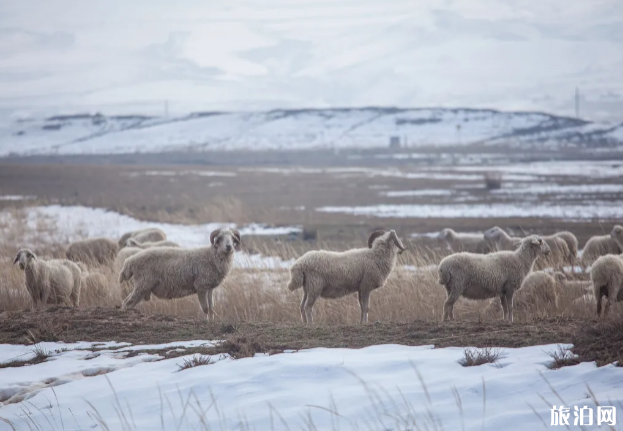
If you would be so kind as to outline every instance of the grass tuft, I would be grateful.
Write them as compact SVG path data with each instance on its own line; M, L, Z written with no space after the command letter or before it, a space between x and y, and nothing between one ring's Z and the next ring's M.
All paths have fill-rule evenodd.
M189 359L184 359L183 363L178 365L179 371L181 371L198 366L209 365L217 362L213 360L212 356L206 355L196 355Z
M495 363L500 359L504 357L502 349L498 348L488 347L483 348L468 348L464 350L464 357L459 360L459 364L465 367L482 365L488 363Z
M547 352L549 356L553 359L552 363L548 365L548 368L553 369L557 369L561 368L565 366L577 365L581 362L580 358L576 355L569 349L563 347L559 345L557 350L552 352Z

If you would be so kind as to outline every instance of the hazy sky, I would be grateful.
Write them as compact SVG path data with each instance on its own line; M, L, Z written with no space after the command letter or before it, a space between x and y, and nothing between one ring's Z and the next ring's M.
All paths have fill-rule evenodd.
M578 85L582 94L582 116L594 119L623 121L623 6L620 0L449 0L443 1L353 0L327 1L267 0L250 1L78 0L72 1L24 0L0 2L0 108L21 109L37 108L54 112L97 110L110 114L131 112L160 113L167 99L172 114L214 109L263 109L279 107L330 107L374 105L491 107L508 110L540 110L573 116L573 93Z

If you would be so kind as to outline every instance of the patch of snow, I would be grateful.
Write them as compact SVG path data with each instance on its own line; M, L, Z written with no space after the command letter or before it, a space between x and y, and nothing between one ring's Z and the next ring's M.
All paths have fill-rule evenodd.
M0 392L38 388L29 400L30 419L25 419L23 406L19 404L4 405L0 411L2 417L17 423L28 421L45 427L50 416L70 418L64 421L77 429L91 429L96 410L108 429L125 429L124 417L130 418L131 429L201 429L204 422L209 429L273 429L272 423L279 429L307 429L310 420L318 429L358 429L377 423L379 429L396 429L396 417L416 421L424 429L503 429L513 431L540 428L543 420L549 423L551 406L563 404L573 412L574 406L595 408L595 402L586 393L587 384L601 403L619 407L622 400L623 370L612 365L597 368L594 363L584 363L552 371L546 367L552 360L548 353L557 350L557 344L504 350L504 355L497 363L464 368L458 362L463 356L463 348L410 347L397 345L379 345L360 349L336 349L318 348L285 354L263 355L233 361L225 356L212 357L215 363L179 371L179 364L193 356L153 361L160 358L144 355L131 358L102 354L88 361L82 351L65 352L46 362L21 369L0 369ZM458 408L453 393L460 397L462 411Z
M535 194L539 195L544 194L564 194L568 195L573 194L623 194L623 185L619 184L573 184L569 185L551 184L531 184L526 186L515 184L508 184L504 183L501 189L494 190L490 191L495 194Z
M358 206L348 207L329 206L317 208L319 212L331 212L387 218L488 218L529 217L539 217L569 220L620 220L623 216L623 202L604 202L594 201L585 205L569 204L559 204L507 203L462 205L458 204L437 205L417 204L389 205Z
M0 195L0 200L10 201L27 200L31 200L36 198L36 196L26 195L27 196L21 195Z
M423 196L449 196L453 194L453 190L439 189L424 189L420 190L394 191L382 192L379 194L389 197L400 197Z

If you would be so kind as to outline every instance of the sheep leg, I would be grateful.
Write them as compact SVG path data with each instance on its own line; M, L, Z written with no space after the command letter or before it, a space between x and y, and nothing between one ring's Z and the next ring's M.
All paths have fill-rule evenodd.
M443 319L444 321L449 320L454 320L453 309L454 303L460 298L460 293L454 290L449 290L447 293L447 298L444 304Z
M213 289L207 288L203 288L197 290L198 299L203 312L206 316L206 321L214 321L215 315L213 304Z
M368 321L368 314L369 302L370 292L366 290L362 291L358 291L358 297L360 305L361 311L361 318L360 323L367 323Z
M301 317L303 324L307 324L307 318L305 312L305 305L308 297L306 289L303 289L303 295L302 300L300 305L300 309Z
M500 298L503 314L503 320L505 320L507 319L508 311L508 304L505 295L501 295Z
M507 310L507 314L508 320L509 322L513 322L513 294L514 292L510 293L506 293Z
M596 309L598 319L601 315L602 307L602 296L600 292L599 294L596 298Z
M313 290L309 292L305 303L305 306L306 324L311 324L313 323L313 319L312 315L313 307L315 302L319 296L319 294L316 294Z

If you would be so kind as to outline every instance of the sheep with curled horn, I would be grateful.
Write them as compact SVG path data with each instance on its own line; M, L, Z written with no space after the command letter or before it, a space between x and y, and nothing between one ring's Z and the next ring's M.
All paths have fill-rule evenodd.
M361 248L338 252L319 250L307 252L296 261L290 269L291 278L287 287L291 291L303 287L303 297L300 305L301 319L304 324L311 324L313 320L312 313L314 304L319 297L330 299L339 298L352 293L357 293L361 310L361 323L368 323L369 298L372 291L384 286L397 261L397 256L406 249L394 230L388 231L379 230L374 232L369 236L367 248Z
M214 320L213 292L222 282L228 274L232 266L235 250L239 250L241 245L240 233L234 229L219 229L213 231L210 236L211 246L191 249L185 249L169 247L160 247L148 248L126 259L119 276L119 284L132 280L134 284L133 290L123 302L122 309L134 308L142 300L148 301L152 294L158 298L165 299L180 298L197 294L200 305L208 320Z

